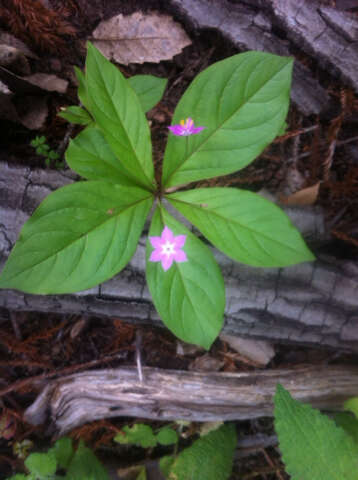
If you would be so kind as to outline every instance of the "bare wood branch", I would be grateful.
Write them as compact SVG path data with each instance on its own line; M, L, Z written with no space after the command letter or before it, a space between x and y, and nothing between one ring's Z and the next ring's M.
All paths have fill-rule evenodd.
M347 398L358 395L358 367L321 366L296 369L284 369L239 373L198 373L148 368L143 369L143 383L139 380L137 368L127 367L111 370L100 370L76 374L56 380L49 384L30 407L26 411L25 418L29 423L38 424L50 421L60 435L80 425L98 419L121 416L159 420L217 421L222 420L236 420L272 416L272 399L278 382L288 389L295 398L319 408L329 410L339 410Z

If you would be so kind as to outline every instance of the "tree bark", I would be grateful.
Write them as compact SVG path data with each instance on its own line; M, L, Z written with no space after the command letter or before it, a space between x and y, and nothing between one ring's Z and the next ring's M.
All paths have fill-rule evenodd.
M303 50L317 62L323 70L328 70L331 75L338 76L358 92L358 72L356 66L358 62L358 24L357 17L330 7L320 5L317 1L277 0L170 0L167 8L174 10L180 20L196 30L213 29L217 31L226 39L241 50L254 50L265 51L281 55L292 55L295 49ZM291 96L298 109L305 115L321 113L330 106L329 96L319 82L297 58L295 64Z
M236 263L214 249L215 255L223 271L226 287L227 303L223 333L278 342L327 347L350 351L358 351L358 287L357 283L358 263L321 256L317 261L284 268L256 268ZM145 281L145 235L141 238L137 251L127 267L117 276L105 283L84 292L65 295L32 295L10 290L0 290L0 306L10 310L35 311L108 316L114 316L133 323L162 325L152 303ZM10 166L0 161L0 264L4 262L15 242L22 225L44 197L57 188L72 181L70 172L63 173ZM309 242L316 246L327 240L321 214L315 209L294 210L288 208L287 212Z
M32 424L49 423L61 435L85 423L98 419L122 416L157 420L220 421L248 419L273 415L272 399L277 383L281 383L296 399L309 403L315 407L328 410L341 410L345 400L358 394L358 367L321 366L296 369L284 369L239 373L196 373L192 372L143 368L143 381L139 382L138 371L132 367L93 371L76 374L56 380L47 385L37 399L25 412L25 420Z

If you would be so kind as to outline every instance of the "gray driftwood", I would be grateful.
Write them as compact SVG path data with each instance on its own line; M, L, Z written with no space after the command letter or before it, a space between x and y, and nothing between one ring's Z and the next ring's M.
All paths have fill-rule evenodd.
M288 343L326 347L330 346L342 350L358 351L358 283L358 263L321 256L317 261L286 268L259 269L236 263L214 250L224 275L227 295L226 319L223 332L227 334ZM0 290L0 306L15 311L37 311L118 317L128 322L155 325L162 325L152 304L145 282L144 270L145 266L145 236L143 236L136 253L128 266L113 279L88 291L66 295L31 295L11 290ZM53 190L71 181L70 174L10 166L0 162L0 265L7 257L23 224L43 198ZM315 209L291 210L286 211L292 216L295 223L310 243L317 247L326 240L322 217Z
M358 60L358 22L356 17L346 12L324 6L315 0L202 0L170 0L168 4L184 22L196 30L211 29L217 31L241 50L254 50L265 51L281 55L292 55L295 48L302 49L317 62L324 70L328 70L331 74L339 77L358 92L358 72L356 67ZM316 114L328 108L329 98L326 92L305 66L296 59L292 89L292 99L304 115Z
M100 370L76 374L56 380L47 385L25 414L26 421L33 424L50 423L61 435L78 426L97 419L120 416L161 420L215 421L247 419L273 415L272 399L278 382L288 389L295 398L319 408L329 410L339 410L347 398L358 395L358 367L321 366L287 370L282 369L240 373L201 373L143 368L143 382L139 381L137 369L131 367L109 370Z

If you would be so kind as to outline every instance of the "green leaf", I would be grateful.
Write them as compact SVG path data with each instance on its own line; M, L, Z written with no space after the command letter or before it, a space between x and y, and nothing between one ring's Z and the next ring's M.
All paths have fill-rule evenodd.
M90 106L87 95L87 89L85 76L83 72L77 67L75 65L74 69L78 82L78 90L77 94L80 101L89 112L89 106Z
M77 450L69 466L67 471L66 480L109 480L109 476L105 469L90 449L85 446L82 441L81 441Z
M344 410L346 410L350 411L354 414L357 419L358 417L358 397L354 397L349 399L344 403Z
M164 446L174 444L178 442L178 436L177 434L172 428L168 427L164 427L159 430L159 431L156 436L156 438L159 444L164 445Z
M181 119L191 117L196 125L206 127L201 133L185 137L169 134L163 169L163 186L168 187L231 173L243 168L256 158L281 130L288 110L292 67L293 62L292 58L278 56L262 52L245 52L215 63L199 74L194 80L181 99L175 111L172 124L178 124Z
M150 110L160 101L162 97L167 84L167 79L157 77L150 75L136 75L131 77L127 80L136 93L141 105L144 112L148 112Z
M87 125L93 122L92 118L89 114L84 108L77 106L69 106L64 110L58 113L58 116L65 119L69 122L74 124Z
M227 255L237 261L254 266L273 267L292 265L300 262L314 260L314 256L307 247L298 230L294 227L289 218L279 207L262 197L252 192L233 188L199 188L192 190L179 192L166 196L172 205L200 230L207 237L210 242Z
M287 471L293 480L358 480L358 447L349 435L341 428L336 426L333 421L308 405L304 405L295 400L291 396L281 385L277 385L274 401L275 428L278 435L280 449Z
M52 150L48 153L48 158L52 159L50 160L55 160L59 158L59 154L56 152Z
M136 479L137 480L147 480L146 470L145 467L143 467L140 472Z
M175 219L163 208L158 208L153 216L149 236L160 236L165 226L169 227L175 235L188 235L183 249L189 261L178 263L174 262L168 271L164 271L160 262L152 262L148 259L153 249L148 239L147 246L147 262L146 273L148 286L157 310L163 322L176 336L185 341L209 349L222 327L225 304L225 291L222 275L212 253L207 246Z
M159 463L160 470L161 472L164 476L167 479L170 473L170 470L175 460L175 458L171 456L165 456L160 458Z
M157 441L152 429L149 425L141 424L138 423L133 425L132 427L126 426L123 429L124 435L120 433L115 436L114 440L121 444L133 444L138 445L144 448L153 447L157 445Z
M51 450L54 454L58 465L62 468L66 469L68 466L73 455L72 440L67 437L63 437L57 440L54 446Z
M11 477L7 478L7 480L28 480L29 477L23 474L17 474Z
M102 130L107 141L127 172L136 182L150 189L154 189L154 172L152 158L149 126L137 96L117 67L112 64L92 45L88 42L88 52L86 62L86 77L87 93L90 104L89 110L93 116L97 124Z
M54 475L56 473L57 465L55 455L53 452L49 451L48 453L33 453L29 455L25 461L25 465L29 470L30 472L38 477L45 477L50 475Z
M129 186L134 183L128 178L123 168L106 141L102 132L94 126L90 126L85 129L75 138L71 140L65 155L68 165L81 176L90 180L105 180L111 182Z
M352 416L352 414L345 412L339 412L335 414L334 413L333 419L338 426L342 428L352 437L354 441L358 444L358 419Z
M153 199L148 192L136 187L126 187L101 181L76 182L61 188L48 196L25 224L17 242L0 276L0 288L13 288L31 293L68 293L86 289L105 281L120 271L128 262L133 255L147 215L151 207Z
M194 442L192 446L182 451L169 468L168 465L160 465L167 471L169 470L168 480L227 480L231 474L234 454L237 441L235 429L234 425L224 425L219 429L212 432Z

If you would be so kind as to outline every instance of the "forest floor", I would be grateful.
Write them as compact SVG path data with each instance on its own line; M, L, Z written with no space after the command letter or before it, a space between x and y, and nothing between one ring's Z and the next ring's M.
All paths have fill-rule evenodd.
M2 161L23 164L38 168L68 168L63 161L63 152L69 137L74 137L83 127L71 125L56 115L62 107L78 104L74 65L83 68L85 56L85 44L99 20L123 13L163 11L160 0L108 1L104 7L101 1L70 0L36 1L17 0L5 2L0 7L0 28L23 42L32 51L6 67L19 77L37 73L50 74L69 82L65 91L44 91L41 101L32 102L23 84L18 87L14 79L10 80L13 104L17 117L10 118L4 106L0 104L0 153ZM263 189L280 198L282 204L320 205L332 236L328 251L339 258L356 258L358 250L357 208L358 188L358 148L356 143L358 116L358 97L353 91L329 77L325 87L336 101L336 109L320 117L304 117L293 105L289 111L287 133L280 137L248 167L235 174L204 182L199 185L230 185L257 191ZM22 413L35 399L43 382L52 378L93 368L113 368L125 365L135 365L137 327L125 323L119 318L105 318L7 311L0 308L0 479L22 468L23 461L15 455L13 446L30 439L37 450L49 445L51 437L45 426L33 427L23 422ZM166 143L167 132L176 104L195 75L213 63L239 52L214 31L188 32L192 43L171 59L153 63L118 65L126 78L136 74L150 74L169 79L163 99L147 115L151 125L155 164L159 167ZM145 365L170 369L212 369L225 372L240 372L258 368L256 363L233 351L227 343L217 339L210 351L211 367L197 361L205 354L199 348L183 354L178 347L178 341L166 330L140 327L142 360ZM100 456L114 455L122 467L150 458L157 458L162 451L133 449L130 456L113 445L113 438L125 425L134 423L135 419L118 418L99 421L79 427L68 434L75 440L83 439ZM258 442L252 450L236 459L232 479L281 480L287 478L275 440L269 447ZM275 356L266 367L274 368L306 364L317 365L332 363L337 359L335 351L275 345ZM259 438L259 433L267 437L274 435L272 418L236 422L241 437ZM49 146L60 154L60 163L46 165L44 157L37 155L30 143L37 136L45 136ZM6 413L12 421L12 437L2 436L1 416ZM25 118L37 118L36 129L27 128ZM355 364L357 356L345 354L339 360ZM351 146L352 156L339 146ZM291 197L294 191L301 191L301 198ZM194 425L191 433L194 439L198 427ZM113 360L113 356L121 352L121 360Z

